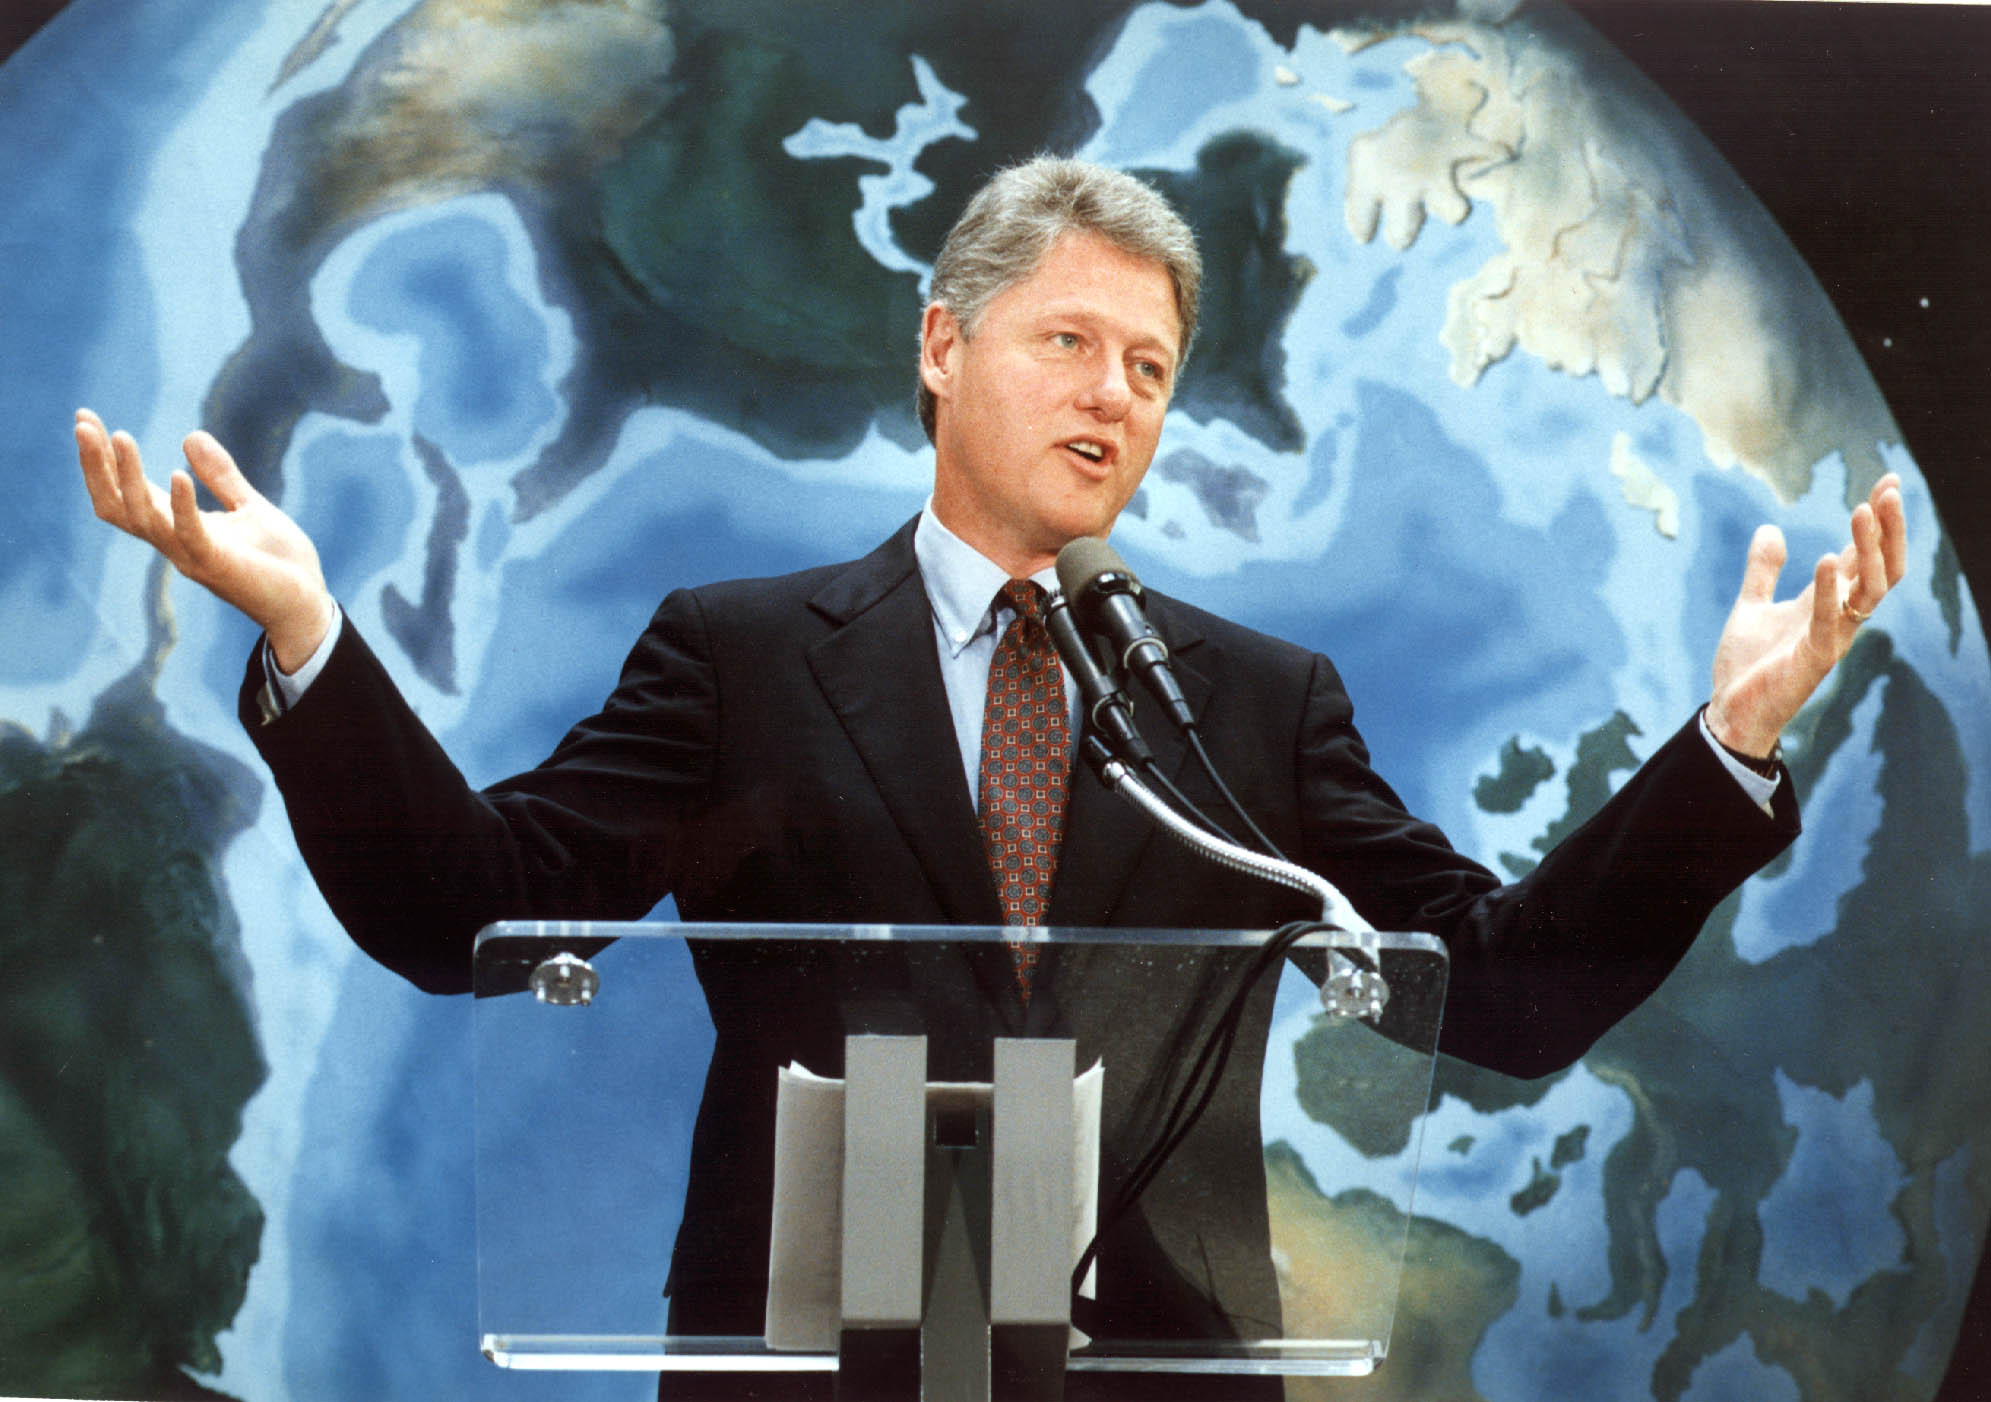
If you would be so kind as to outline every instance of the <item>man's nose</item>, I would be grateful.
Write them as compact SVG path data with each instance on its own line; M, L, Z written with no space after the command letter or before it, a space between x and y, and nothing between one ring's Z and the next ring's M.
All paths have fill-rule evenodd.
M1126 416L1130 410L1133 396L1125 368L1115 357L1102 357L1079 396L1079 407L1098 414L1103 418L1116 421Z

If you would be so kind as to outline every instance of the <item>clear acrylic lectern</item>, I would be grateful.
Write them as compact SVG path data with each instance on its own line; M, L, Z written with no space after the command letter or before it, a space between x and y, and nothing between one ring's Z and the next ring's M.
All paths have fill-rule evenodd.
M535 923L493 925L477 940L475 1021L479 1326L485 1355L510 1368L792 1372L850 1370L852 1294L875 1293L873 1277L843 1281L844 1331L769 1327L766 1310L769 1253L833 1258L840 1232L908 1231L927 1248L911 1269L929 1304L951 1270L990 1331L991 1272L1003 1272L1005 1217L970 1189L978 1153L1039 1125L1072 1155L1050 1154L1058 1175L1024 1185L1058 1203L1046 1213L1067 1276L1096 1231L1097 1256L1055 1337L1067 1370L1348 1376L1370 1372L1388 1351L1448 970L1443 945L1424 934L1312 932L1268 958L1269 932L1027 930L1037 957L1026 997L1012 965L1013 929ZM784 1139L777 1171L775 1116L792 1114L782 1086L859 1097L861 1047L904 1051L925 1110L912 1112L929 1170L844 1179L843 1143ZM1071 1115L1059 1088L1006 1118L997 1061L1046 1040L1067 1043L1049 1063L1074 1077ZM868 1185L794 1206L775 1230L774 1189L799 1178ZM869 1129L847 1157L855 1175L876 1147Z

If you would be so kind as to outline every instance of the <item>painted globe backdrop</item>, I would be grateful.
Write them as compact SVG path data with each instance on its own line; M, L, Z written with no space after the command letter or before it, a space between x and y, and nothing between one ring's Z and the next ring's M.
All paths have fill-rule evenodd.
M1991 908L1991 675L1980 618L1891 416L1822 291L1745 188L1632 68L1565 11L1471 2L1449 17L1277 3L764 5L646 0L78 0L0 70L4 533L0 588L0 1393L285 1398L653 1396L648 1377L507 1375L476 1355L468 1000L425 998L356 955L317 897L232 709L252 629L90 519L66 432L77 403L135 431L160 473L186 427L207 424L320 543L334 588L468 776L482 783L531 764L609 689L623 652L669 587L857 556L919 508L931 465L912 413L912 354L927 262L964 196L995 165L1053 146L1143 173L1197 225L1211 270L1206 325L1153 469L1115 541L1148 582L1333 656L1381 767L1412 805L1491 866L1521 872L1693 712L1754 524L1781 523L1800 577L1883 470L1906 480L1913 556L1906 581L1786 739L1807 834L1720 911L1675 977L1574 1070L1535 1084L1441 1064L1393 1357L1376 1380L1290 1390L1378 1398L1910 1399L1935 1391L1979 1255L1991 1193L1991 972L1970 954ZM1267 1168L1276 1211L1333 1220L1336 1194L1376 1166L1329 1126L1296 1120ZM1267 1080L1298 1091L1331 1071L1299 999L1274 1035Z

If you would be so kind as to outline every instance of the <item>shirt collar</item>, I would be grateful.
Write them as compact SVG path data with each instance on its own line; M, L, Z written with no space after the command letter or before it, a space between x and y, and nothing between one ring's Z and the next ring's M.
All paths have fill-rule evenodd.
M1010 578L1005 570L965 542L937 519L929 496L915 528L914 550L933 614L951 656L958 656L976 637L995 626L994 596ZM1048 567L1031 577L1050 592L1057 591L1055 567Z

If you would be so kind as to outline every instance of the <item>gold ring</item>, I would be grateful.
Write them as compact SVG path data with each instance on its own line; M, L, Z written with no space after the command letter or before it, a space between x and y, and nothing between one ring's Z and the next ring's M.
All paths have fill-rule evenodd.
M1842 614L1857 624L1863 623L1872 617L1871 611L1865 612L1858 611L1853 607L1850 597L1841 601L1841 610Z

